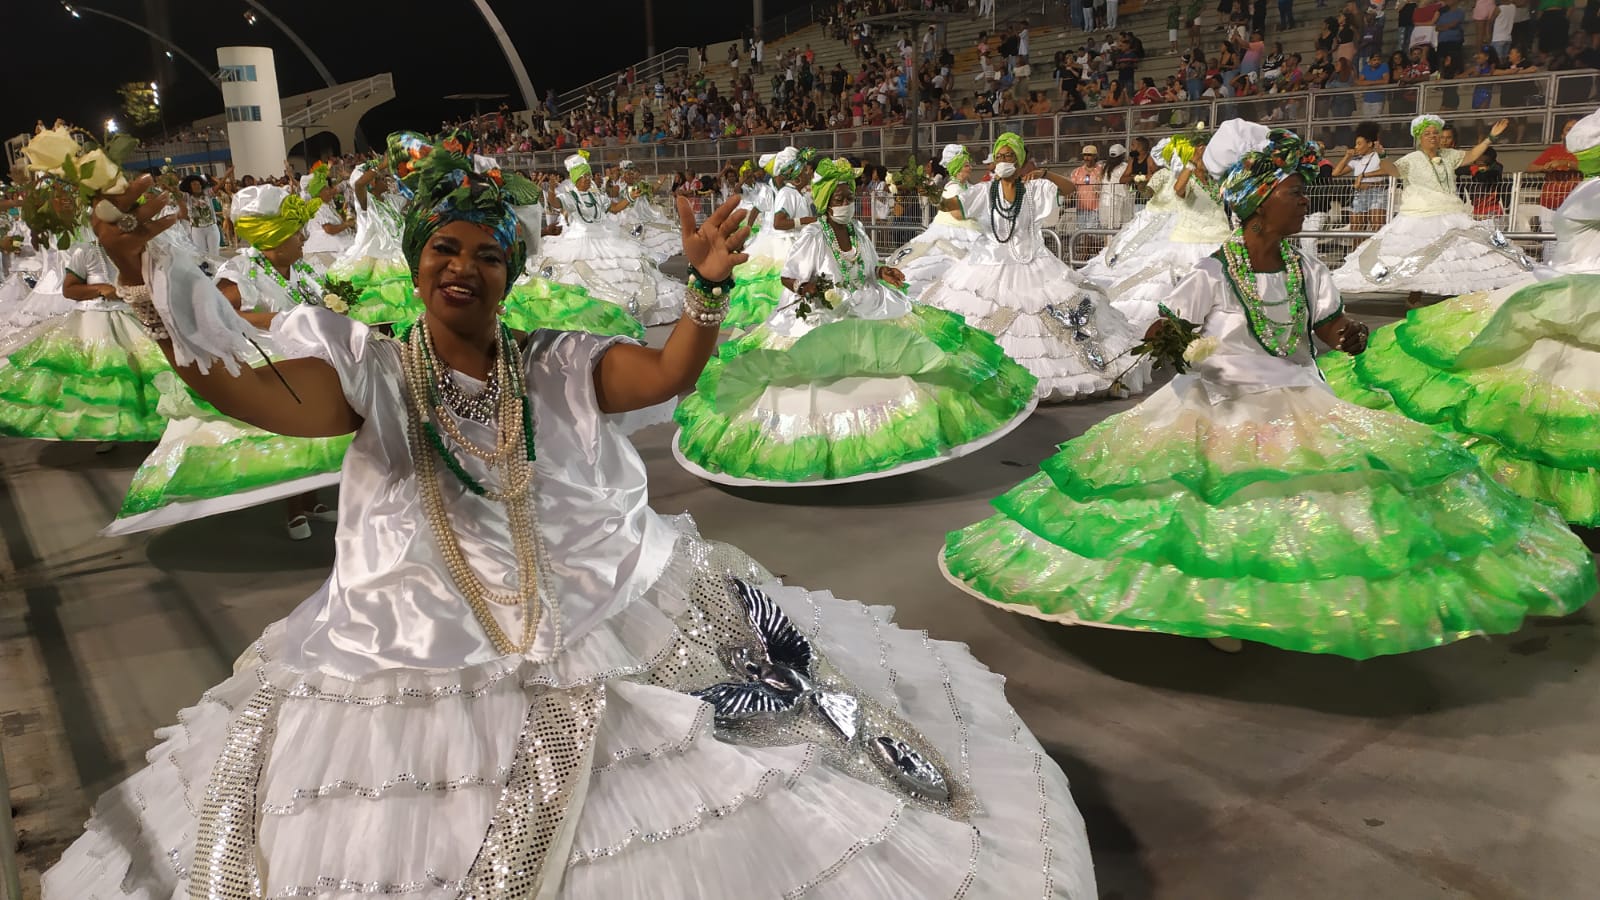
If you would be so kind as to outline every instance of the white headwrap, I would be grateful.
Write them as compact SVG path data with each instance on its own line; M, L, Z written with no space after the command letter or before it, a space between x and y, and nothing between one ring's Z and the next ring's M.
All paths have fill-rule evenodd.
M581 154L573 154L564 159L564 165L571 179L574 183L592 171L587 158Z
M1158 167L1165 168L1170 167L1170 162L1167 157L1167 153L1171 143L1171 137L1163 139L1156 144L1151 152L1151 158Z
M311 195L309 192L309 186L312 180L312 175L308 174L300 178L299 183L299 193L306 199L311 199Z
M757 160L758 166L769 175L774 173L775 168L774 164L777 156L774 152L760 155Z
M949 163L958 157L966 154L966 150L964 146L959 144L948 144L943 148L940 160L940 165L948 170Z
M777 173L781 173L798 159L799 155L799 150L792 146L785 148L776 155L773 160L773 171Z
M368 168L368 164L363 163L354 167L347 181L350 187L354 188L357 183Z
M628 159L624 159L619 164L619 169L626 170L634 168L634 163Z
M1596 110L1578 121L1568 134L1565 141L1568 151L1575 154L1581 151L1600 146L1600 110Z
M498 161L494 158L474 154L472 158L474 166L474 171L478 174L485 174L489 172L500 168Z
M1410 124L1410 132L1414 140L1420 138L1421 133L1429 127L1435 127L1443 130L1446 126L1446 122L1442 117L1432 114L1423 114L1414 118Z
M1202 156L1203 162L1209 174L1219 179L1248 152L1261 150L1268 146L1270 131L1268 126L1241 119L1230 119L1219 125L1204 148Z
M284 201L289 195L284 189L275 185L256 185L240 188L234 195L229 217L236 224L244 216L274 217L278 215Z

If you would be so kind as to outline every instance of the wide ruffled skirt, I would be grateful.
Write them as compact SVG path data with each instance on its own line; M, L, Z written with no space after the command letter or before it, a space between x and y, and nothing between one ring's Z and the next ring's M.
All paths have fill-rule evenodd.
M1569 522L1600 527L1600 344L1600 275L1575 275L1522 288L1469 294L1409 313L1406 320L1373 333L1368 350L1361 355L1329 354L1320 363L1329 382L1343 399L1371 408L1396 410L1420 422L1434 425L1461 442L1498 481L1522 495L1555 506Z
M1527 616L1562 616L1584 606L1596 590L1595 561L1553 510L1507 491L1483 473L1470 453L1423 425L1342 402L1322 386L1285 387L1216 401L1195 376L1181 376L1134 409L1101 422L1042 465L1042 471L993 502L997 514L948 536L941 561L951 581L1002 609L1049 620L1202 637L1235 637L1293 650L1365 658L1441 645L1473 635L1515 632Z
M402 256L361 256L352 258L347 254L328 269L329 280L349 281L359 293L358 301L350 306L347 316L368 325L379 325L410 322L417 318L424 310L421 298L416 295L409 267Z
M952 265L965 258L969 250L983 240L984 236L980 228L935 221L921 234L896 251L886 262L904 273L909 296L916 297L944 275Z
M649 203L644 200L635 200L634 204L620 215L620 224L623 232L642 246L650 259L658 265L682 251L682 235L678 224L652 207L640 205Z
M1127 318L1137 334L1142 334L1159 315L1159 305L1170 297L1176 284L1189 274L1197 263L1215 251L1221 242L1173 240L1172 233L1180 218L1175 210L1146 207L1077 273L1105 291L1113 306Z
M228 417L192 393L173 371L159 373L154 382L160 391L159 412L168 420L159 444L138 468L115 520L100 533L107 536L140 532L284 499L338 483L343 459L352 437L298 438L273 434Z
M975 251L950 267L943 277L919 296L919 302L960 314L968 324L994 335L1004 352L1037 376L1036 396L1045 401L1070 400L1110 392L1120 377L1121 386L1131 391L1141 390L1149 375L1148 363L1133 363L1127 353L1143 339L1122 314L1111 307L1102 291L1082 281L1067 265L1048 252L1037 252L1031 261L1023 263Z
M451 670L390 670L356 682L280 662L286 626L272 625L235 674L181 713L148 756L149 765L100 798L86 832L43 877L44 898L254 896L355 900L379 894L442 900L459 897L668 898L1091 898L1097 896L1084 828L1064 776L1005 701L1002 682L961 647L893 626L890 611L779 584L736 551L687 538L658 585L548 664L513 657ZM743 682L728 659L730 646L759 647L744 591L729 576L761 584L790 630L783 647L809 642L814 694L786 710L730 724L688 691ZM930 769L946 779L948 801L926 792Z
M910 314L890 319L843 319L816 327L795 340L765 326L722 346L676 414L680 429L674 445L679 460L698 475L722 483L809 484L884 477L934 465L971 452L1002 437L1033 410L1035 379L1027 370L1007 357L990 335L966 326L958 315L916 304Z
M544 239L543 255L533 268L543 278L583 288L595 297L615 303L646 325L668 324L677 320L682 312L684 285L664 275L638 242L625 237L612 226L604 228L571 229L561 235Z
M1429 215L1399 214L1351 252L1334 274L1334 285L1343 293L1419 293L1451 297L1466 290L1492 290L1528 280L1533 263L1489 222L1476 220L1464 212Z
M502 320L513 330L529 332L540 329L581 331L602 335L622 335L642 340L645 334L644 326L619 306L592 296L586 289L536 276L525 276L517 281L505 300Z
M164 355L131 313L124 310L79 309L47 319L9 337L0 351L0 435L62 441L158 441L166 422L158 410L159 391L154 382L159 373L172 371Z

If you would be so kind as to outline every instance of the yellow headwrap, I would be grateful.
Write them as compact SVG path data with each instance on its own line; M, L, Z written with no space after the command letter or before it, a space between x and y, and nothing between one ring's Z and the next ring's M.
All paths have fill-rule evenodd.
M996 140L992 149L992 155L997 155L1000 150L1007 147L1012 149L1016 157L1016 163L1020 168L1026 161L1026 153L1023 140L1018 134L1007 132L1000 135Z
M275 248L303 229L316 214L323 202L319 199L307 200L292 194L285 197L277 214L272 216L249 215L241 216L235 223L236 233L256 248L267 250Z
M814 177L810 185L814 206L820 211L826 210L837 187L842 184L848 184L853 188L856 183L856 173L848 160L842 158L836 159L824 159L817 161Z
M755 168L754 163L750 160L745 160L740 166L738 170L738 175L741 179Z

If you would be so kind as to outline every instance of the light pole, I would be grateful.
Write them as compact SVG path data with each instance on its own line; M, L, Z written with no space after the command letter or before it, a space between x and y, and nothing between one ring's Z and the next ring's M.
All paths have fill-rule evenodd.
M139 31L166 46L169 59L174 52L180 55L220 91L220 83L216 73L199 63L196 59L163 36L138 23L118 15L88 7L62 1L61 6L75 19L82 19L81 13L89 13L113 20Z

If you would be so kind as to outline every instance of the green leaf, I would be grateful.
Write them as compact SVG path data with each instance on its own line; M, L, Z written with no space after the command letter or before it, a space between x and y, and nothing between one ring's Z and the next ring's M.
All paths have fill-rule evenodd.
M91 179L99 163L91 161L81 168L78 172L78 180L82 181Z
M124 165L126 161L137 148L139 144L138 138L126 133L119 133L110 137L104 148L106 155L120 166Z

